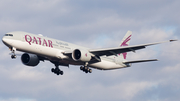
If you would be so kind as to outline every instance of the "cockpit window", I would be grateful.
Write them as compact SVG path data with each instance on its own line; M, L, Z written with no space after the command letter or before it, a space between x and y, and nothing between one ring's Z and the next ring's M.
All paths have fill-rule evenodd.
M13 34L5 34L5 36L13 36Z
M13 34L9 34L9 36L13 36Z

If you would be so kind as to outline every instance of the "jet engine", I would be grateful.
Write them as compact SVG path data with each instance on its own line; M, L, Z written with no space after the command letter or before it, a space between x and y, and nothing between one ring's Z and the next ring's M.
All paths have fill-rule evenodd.
M21 60L24 65L31 66L37 66L38 65L40 61L37 55L33 54L24 53L21 57Z
M90 53L86 50L75 49L72 54L72 58L76 61L89 62L91 59L92 58Z

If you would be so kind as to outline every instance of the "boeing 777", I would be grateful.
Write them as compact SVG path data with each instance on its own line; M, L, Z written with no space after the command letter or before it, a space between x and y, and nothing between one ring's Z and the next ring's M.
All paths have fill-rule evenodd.
M107 70L118 69L128 67L130 67L132 63L146 62L153 61L157 61L157 59L131 61L126 61L127 53L128 52L134 52L141 49L145 48L148 46L154 45L166 42L171 42L177 40L170 40L162 42L151 43L138 45L128 46L130 42L132 34L132 32L128 31L121 42L119 47L110 48L98 49L91 49L83 47L66 42L46 37L44 37L41 35L37 35L25 32L19 31L15 31L17 32L10 32L6 34L5 35L2 39L3 43L8 47L12 53L11 58L14 59L16 58L16 51L19 51L24 52L21 57L21 60L24 65L31 66L37 66L40 62L41 61L47 60L54 64L55 66L56 67L51 69L52 72L58 75L63 75L63 71L59 69L59 66L65 66L69 67L69 65L81 65L80 70L84 71L85 73L89 73L93 72L91 68L102 70Z

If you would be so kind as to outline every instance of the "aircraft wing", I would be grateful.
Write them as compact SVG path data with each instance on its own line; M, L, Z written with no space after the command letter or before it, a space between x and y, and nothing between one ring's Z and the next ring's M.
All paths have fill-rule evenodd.
M116 55L122 53L133 51L134 52L137 50L141 49L146 48L146 46L154 45L163 43L167 42L178 41L176 40L170 40L166 41L153 43L143 44L139 45L127 46L121 47L111 48L101 49L97 49L89 50L89 52L95 55L101 56L106 55L107 56Z

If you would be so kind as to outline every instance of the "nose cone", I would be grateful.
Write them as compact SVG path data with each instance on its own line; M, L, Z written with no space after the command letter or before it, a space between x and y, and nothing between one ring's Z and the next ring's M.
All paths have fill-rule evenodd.
M5 43L5 37L3 37L2 40L3 43Z
M9 43L7 38L5 36L4 38L3 36L2 41L6 46L8 46L8 42Z

